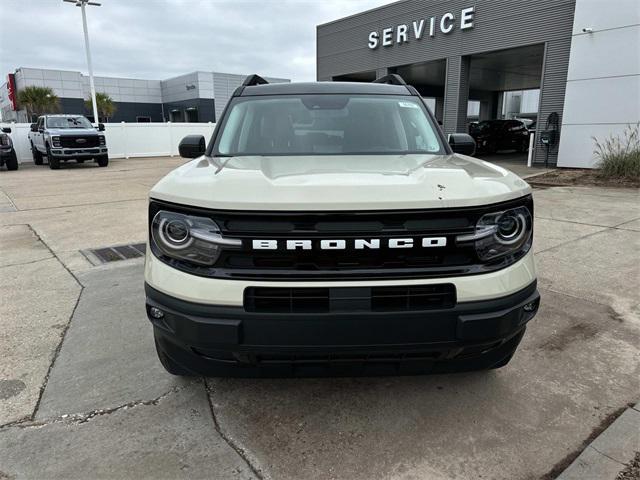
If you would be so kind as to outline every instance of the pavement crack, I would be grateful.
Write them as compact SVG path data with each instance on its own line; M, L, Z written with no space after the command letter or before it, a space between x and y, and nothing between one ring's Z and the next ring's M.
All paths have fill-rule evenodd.
M46 257L45 257L34 260L12 264L4 265L0 265L0 269L11 267L22 266L36 263L48 260L55 258L56 257L50 256Z
M24 224L48 250L53 258L55 258L74 280L80 288L76 301L64 328L61 333L60 340L55 350L50 364L47 371L39 392L35 407L30 417L30 421L34 420L37 413L45 390L52 370L61 350L73 318L77 309L84 290L84 286L70 269L62 261L45 241L41 237L30 224Z
M104 205L122 203L128 202L139 201L146 199L144 198L135 198L116 200L102 202L86 203L81 203L77 204L65 205L53 207L42 207L22 209L18 211L23 212L45 210L49 210L67 208L81 207L99 205Z
M30 224L24 224L36 237L38 241L39 241L45 246L52 256L52 257L56 258L61 265L71 276L81 288L85 288L84 287L77 277L58 256L51 248L42 238Z
M549 286L543 285L541 283L541 288L550 292L567 297L585 302L587 302L605 307L611 308L610 304L600 302L595 300L591 297L587 298L581 297L570 293L564 292L559 291Z
M601 229L591 233L581 236L575 238L547 248L539 251L535 252L535 255L537 255L566 246L567 245L584 239L601 233L605 231L614 228L612 227L604 227L596 225L591 225L589 226L600 227ZM570 223L578 223L576 222L567 222ZM580 224L583 225L590 225L588 224ZM546 220L552 220L551 218ZM543 218L542 216L538 218Z
M203 381L207 397L214 426L216 431L220 436L243 460L256 477L261 480L265 480L265 476L260 468L254 465L250 459L245 449L240 446L223 431L216 415L211 396L214 393L212 388L207 381L207 377L203 377Z
M175 386L166 392L150 400L135 400L115 407L93 410L88 412L71 414L65 414L55 417L38 421L31 419L25 419L9 423L4 425L0 425L0 431L11 428L19 428L23 429L30 428L37 428L54 424L61 423L83 424L88 422L97 417L111 414L122 410L126 410L142 406L148 406L157 405L167 397L193 385L189 384L180 386Z
M627 465L599 450L595 447L593 445L589 445L588 448L590 448L597 452L599 454L623 466L625 466Z

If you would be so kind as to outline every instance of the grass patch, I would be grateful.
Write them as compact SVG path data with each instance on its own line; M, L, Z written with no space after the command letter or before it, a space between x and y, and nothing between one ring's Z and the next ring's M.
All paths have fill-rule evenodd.
M617 178L635 181L640 180L640 123L635 125L629 125L625 130L622 136L611 136L601 142L594 137L595 145L595 149L594 153L599 160L597 166L599 169L599 176L608 179L613 179Z

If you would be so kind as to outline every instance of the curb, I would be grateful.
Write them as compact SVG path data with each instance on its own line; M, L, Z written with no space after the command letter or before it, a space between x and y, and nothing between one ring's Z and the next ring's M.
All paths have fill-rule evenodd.
M612 424L590 443L571 465L558 476L556 480L586 480L615 479L620 472L632 461L636 452L640 451L640 402L624 411Z

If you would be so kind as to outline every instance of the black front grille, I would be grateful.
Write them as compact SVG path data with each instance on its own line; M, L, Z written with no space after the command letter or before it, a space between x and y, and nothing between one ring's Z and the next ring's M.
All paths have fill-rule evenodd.
M394 211L328 212L264 212L218 211L187 207L154 201L150 202L149 219L162 209L213 218L224 236L242 240L242 248L224 249L214 267L200 267L164 257L158 251L153 252L170 265L196 275L219 278L253 280L371 280L383 278L438 278L483 273L498 270L518 260L524 253L485 263L479 261L473 244L458 245L455 240L458 235L474 233L477 220L486 213L526 205L533 214L532 198L528 196L511 201L491 205L461 208ZM344 240L347 248L326 250L319 247L321 240ZM423 238L446 237L446 246L425 248L421 244ZM286 249L286 240L304 240L312 242L312 249ZM414 240L413 248L389 248L389 241L408 237ZM277 241L277 249L253 249L253 240ZM355 248L355 239L369 241L377 238L380 242L379 248Z
M395 312L454 308L456 301L456 293L454 284L438 284L430 285L363 287L298 288L249 287L244 291L244 306L246 311L262 313L326 313L367 311L372 312Z
M61 148L88 148L95 147L99 146L99 139L98 135L83 135L79 136L60 136Z

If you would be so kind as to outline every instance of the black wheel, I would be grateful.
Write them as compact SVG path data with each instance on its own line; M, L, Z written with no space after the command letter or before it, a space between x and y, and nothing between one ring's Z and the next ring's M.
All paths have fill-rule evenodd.
M109 159L107 155L103 155L96 158L99 168L100 167L107 167L109 162Z
M13 150L11 154L6 160L6 165L8 170L13 171L14 171L18 169L18 165L17 156L15 150Z
M60 159L56 157L51 154L49 145L47 145L46 148L48 161L50 169L51 169L55 170L60 168Z
M497 153L497 144L496 144L492 142L491 143L487 143L487 145L483 147L483 149L486 153L487 154L493 155Z
M523 153L528 151L528 141L526 142L522 142L520 146L517 148L517 152L519 153Z
M43 157L41 153L37 150L33 144L31 144L32 153L35 166L36 165L42 165L43 163Z
M78 159L77 162L79 164L83 164L85 160L83 159Z
M155 343L156 351L159 359L162 365L168 373L177 376L188 376L192 375L190 372L172 360L161 348L156 338Z

